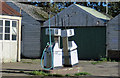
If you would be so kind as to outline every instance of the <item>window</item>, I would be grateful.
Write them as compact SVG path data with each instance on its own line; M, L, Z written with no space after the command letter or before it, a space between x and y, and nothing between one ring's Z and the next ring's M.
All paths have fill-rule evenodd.
M5 40L10 40L10 21L6 20L5 21Z
M18 21L14 20L0 19L0 40L14 40L14 42L17 38L16 39L17 35L17 22Z
M16 27L16 21L12 21L12 27Z
M3 20L0 20L0 40L3 40Z
M17 21L12 21L12 40L16 40L17 31L17 27L16 29L17 25Z

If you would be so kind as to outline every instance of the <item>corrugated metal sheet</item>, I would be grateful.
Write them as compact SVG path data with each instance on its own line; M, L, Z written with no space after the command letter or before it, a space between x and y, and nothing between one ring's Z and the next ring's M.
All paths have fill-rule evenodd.
M21 14L16 11L16 10L12 8L7 4L5 3L7 2L1 2L2 7L1 6L0 8L2 8L2 16L3 15L8 15L17 16L21 16Z
M76 4L74 5L76 5L84 10L89 13L98 18L105 19L106 20L110 20L110 18L103 14L99 12L94 9L87 7Z
M77 5L78 4L75 4L71 5L67 8L64 9L59 13L55 16L50 19L51 26L54 26L52 27L57 26L61 27L64 26L105 26L105 23L108 22L106 21L111 19L105 15L104 15L97 11L93 9L83 6ZM44 21L44 25L42 25L48 27L49 25L49 21L48 19L45 23ZM99 21L99 24L96 23Z
M110 50L120 50L120 46L119 48L120 44L119 45L120 40L120 14L108 22L107 31L107 49Z

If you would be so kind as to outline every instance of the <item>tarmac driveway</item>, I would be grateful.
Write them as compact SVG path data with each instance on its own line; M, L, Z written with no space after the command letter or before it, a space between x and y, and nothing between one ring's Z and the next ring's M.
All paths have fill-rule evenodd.
M118 76L118 69L119 65L118 62L102 62L94 65L90 63L93 61L79 61L79 64L72 67L64 68L65 67L56 69L50 71L51 73L64 74L64 75L67 74L73 74L79 72L87 72L93 75L94 76ZM2 65L2 69L1 73L2 71L2 76L28 76L30 75L25 73L28 72L38 70L42 70L40 65L40 61L38 58L37 60L35 59L36 60L30 59L22 59L22 61L21 62L11 63L3 63Z

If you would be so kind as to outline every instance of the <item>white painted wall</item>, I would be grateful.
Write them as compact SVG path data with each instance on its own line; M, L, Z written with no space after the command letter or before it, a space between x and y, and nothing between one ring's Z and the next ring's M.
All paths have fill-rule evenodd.
M17 60L17 41L13 42L11 41L7 42L3 41L2 44L3 48L2 53L3 51L2 56L2 61L5 62L16 62ZM0 44L1 44L1 43L0 42Z

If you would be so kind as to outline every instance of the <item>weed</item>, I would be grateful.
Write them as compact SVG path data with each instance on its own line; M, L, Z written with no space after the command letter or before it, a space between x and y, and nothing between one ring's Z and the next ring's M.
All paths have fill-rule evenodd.
M35 59L30 59L33 60L37 60Z
M64 75L67 76L67 77L72 75L69 74Z
M31 71L33 72L29 72L29 74L34 75L38 75L47 76L48 74L42 71Z
M25 72L22 70L18 72L23 73Z
M32 62L21 62L23 63L32 64Z
M86 72L79 72L81 73L76 73L73 75L78 76L88 75L92 75L90 73Z
M112 60L109 58L103 58L101 57L99 61L97 61L91 60L94 61L90 63L94 65L95 65L102 62L118 62L116 60Z
M91 62L91 64L95 65L102 62L103 61L93 61L95 62Z
M63 77L63 75L59 74L52 74L53 77Z
M100 58L100 61L107 62L108 61L107 58Z
M117 62L114 60L112 60L112 62Z
M31 71L33 72L29 72L29 74L34 75L47 76L59 77L63 77L63 75L59 74L52 74L46 73L42 71Z

